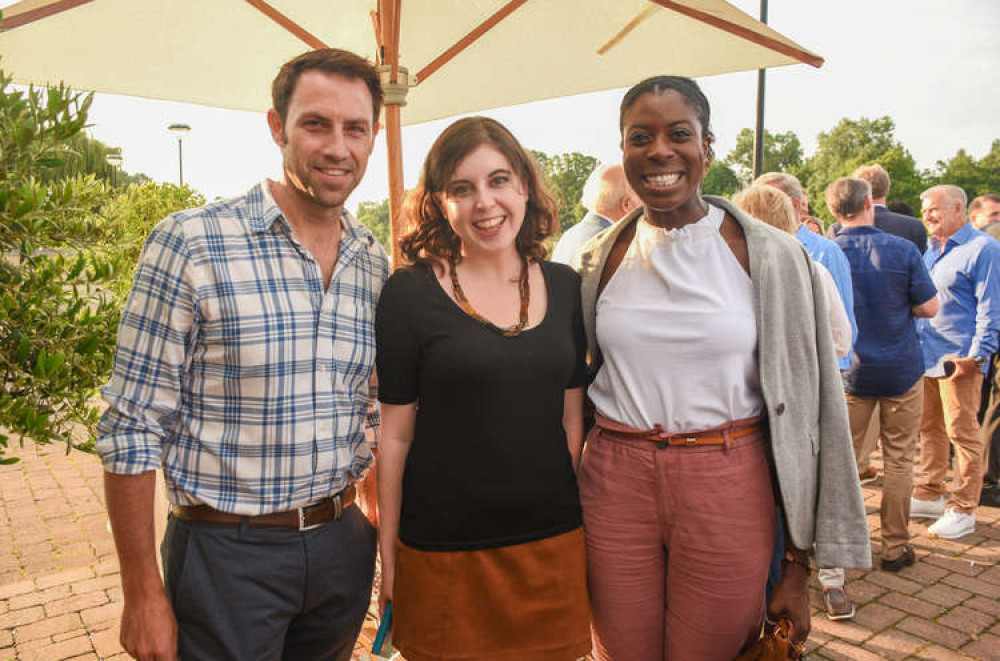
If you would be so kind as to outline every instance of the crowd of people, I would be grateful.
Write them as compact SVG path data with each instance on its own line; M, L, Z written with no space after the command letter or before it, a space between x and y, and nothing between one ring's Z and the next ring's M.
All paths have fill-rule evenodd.
M773 172L733 201L701 194L703 178L713 158L710 103L693 80L671 76L648 78L625 93L619 115L623 163L598 169L588 189L592 212L555 250L569 265L546 260L545 243L559 224L555 205L529 153L501 123L480 117L457 120L436 139L403 212L409 228L395 249L395 272L379 242L343 208L371 155L382 99L378 74L368 61L345 51L321 48L286 62L274 80L268 122L283 163L282 180L266 180L239 197L171 215L157 226L146 243L123 317L98 440L123 586L122 646L137 659L349 659L371 598L377 546L381 556L380 611L394 624L394 642L409 661L543 659L732 660L781 620L799 653L810 631L808 576L819 567L831 617L850 616L842 570L870 566L872 558L860 483L878 438L885 458L881 568L895 572L915 560L905 529L908 515L939 516L931 531L948 538L973 530L984 459L974 409L998 339L991 264L1000 245L965 223L961 190L940 186L925 192L923 213L932 237L925 252L888 230L877 184L863 173L831 183L825 200L840 224L830 240L807 229L808 201L795 177ZM172 510L162 546L164 579L156 566L153 503L156 471L162 469ZM375 474L379 529L356 506L358 483ZM922 440L921 478L910 502L918 418ZM955 478L946 494L948 445L955 447Z
M915 551L909 543L909 518L932 518L929 533L950 540L974 533L976 505L999 505L1000 449L1000 389L996 357L1000 315L1000 281L993 268L1000 251L1000 195L985 193L968 204L965 192L959 187L939 184L921 193L923 224L904 201L886 205L891 179L881 164L869 164L829 185L825 201L835 220L824 234L822 222L811 215L805 189L793 174L773 172L765 174L734 196L732 202L755 218L797 236L824 281L830 323L842 376L859 479L862 485L879 477L869 458L878 443L882 446L883 474L880 522L882 541L880 568L894 573L915 562ZM818 572L827 614L831 619L850 619L856 610L844 589L843 567L821 567ZM615 208L636 194L626 186L618 186L600 170L594 176L605 177L603 208ZM951 465L954 474L950 486L945 483Z

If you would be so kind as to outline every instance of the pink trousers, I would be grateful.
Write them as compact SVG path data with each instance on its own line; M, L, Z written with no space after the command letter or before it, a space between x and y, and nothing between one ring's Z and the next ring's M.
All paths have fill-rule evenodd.
M593 618L595 657L601 661L731 661L748 641L757 638L764 613L764 592L775 535L775 508L764 430L728 440L725 445L663 446L622 434L638 431L600 417L587 438L579 478L588 556L588 578Z

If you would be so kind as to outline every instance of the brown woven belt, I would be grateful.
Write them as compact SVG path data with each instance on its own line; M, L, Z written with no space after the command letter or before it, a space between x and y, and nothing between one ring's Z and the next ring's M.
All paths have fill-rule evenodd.
M688 433L668 434L664 432L631 432L613 431L614 434L651 441L656 443L659 447L680 446L722 445L726 443L726 436L721 432L714 430L712 431ZM754 425L749 427L728 432L729 439L734 439L760 432L760 425Z
M351 485L338 494L304 507L286 511L254 516L241 515L222 512L205 505L188 506L184 505L173 505L171 511L173 515L181 519L199 522L237 525L246 519L250 526L271 526L296 528L301 531L312 529L332 519L339 520L343 512L354 503L356 496L356 487Z

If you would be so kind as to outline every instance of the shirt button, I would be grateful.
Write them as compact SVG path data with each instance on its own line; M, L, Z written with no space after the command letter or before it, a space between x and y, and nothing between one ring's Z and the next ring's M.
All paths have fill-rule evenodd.
M777 415L782 416L785 410L785 406L784 403L779 403L775 410Z

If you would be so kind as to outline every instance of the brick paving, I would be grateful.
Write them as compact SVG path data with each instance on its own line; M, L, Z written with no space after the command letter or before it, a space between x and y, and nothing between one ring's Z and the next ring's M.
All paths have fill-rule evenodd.
M0 661L127 660L117 641L122 601L117 562L104 511L100 464L95 457L74 451L67 456L61 447L39 447L27 442L23 448L14 447L6 454L22 458L18 464L0 467ZM875 570L848 570L846 590L858 608L854 620L831 622L821 613L821 592L815 581L810 590L814 613L808 658L815 660L866 659L1000 660L1000 508L980 508L976 533L955 541L933 539L926 534L929 521L913 521L910 528L919 561L895 575ZM863 487L874 548L878 548L879 521L877 512L881 479ZM363 632L363 640L374 636L374 619L370 619ZM361 641L355 659L367 661Z

